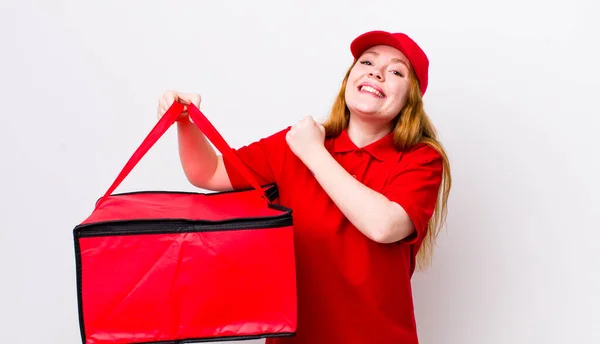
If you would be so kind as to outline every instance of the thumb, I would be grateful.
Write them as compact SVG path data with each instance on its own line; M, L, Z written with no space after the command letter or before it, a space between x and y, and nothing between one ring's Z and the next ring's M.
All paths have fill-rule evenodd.
M177 93L176 96L177 101L184 105L188 105L191 103L189 95L184 93Z

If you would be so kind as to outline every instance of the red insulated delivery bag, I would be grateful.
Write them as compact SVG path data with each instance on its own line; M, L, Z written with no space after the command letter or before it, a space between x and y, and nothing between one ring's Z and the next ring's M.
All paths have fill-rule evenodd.
M202 113L192 105L187 105L191 119L223 155L247 180L252 188L225 192L203 193L165 191L147 191L113 194L117 187L146 153L174 122L184 108L176 101L144 140L89 216L74 228L78 307L82 341L87 344L110 343L192 343L210 341L241 340L294 335L296 330L296 284L292 214L291 210L277 204L277 185L260 185Z

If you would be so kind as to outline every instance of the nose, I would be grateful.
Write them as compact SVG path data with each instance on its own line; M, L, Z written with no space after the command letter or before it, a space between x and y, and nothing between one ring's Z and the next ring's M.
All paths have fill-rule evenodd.
M382 73L378 70L373 70L375 71L371 71L369 74L370 77L373 77L379 80L383 80Z

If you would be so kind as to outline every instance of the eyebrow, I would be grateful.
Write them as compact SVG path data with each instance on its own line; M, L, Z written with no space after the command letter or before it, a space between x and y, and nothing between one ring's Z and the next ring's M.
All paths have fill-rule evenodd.
M394 58L393 57L392 62L399 63L405 64L406 68L409 68L408 64L403 60L398 58ZM370 50L368 51L367 51L363 54L371 54L377 56L379 56L379 53Z

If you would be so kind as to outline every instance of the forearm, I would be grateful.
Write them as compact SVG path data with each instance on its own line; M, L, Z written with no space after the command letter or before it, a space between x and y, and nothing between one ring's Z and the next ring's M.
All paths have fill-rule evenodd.
M181 162L185 175L192 184L200 188L209 188L209 183L215 174L218 164L218 157L214 149L201 131L197 127L197 126L188 120L177 122L179 154Z
M387 243L400 240L411 234L414 230L412 222L402 207L391 201L383 195L371 189L358 181L344 170L324 148L313 156L309 167L313 172L317 180L336 205L354 226L366 236L372 240L382 243Z

